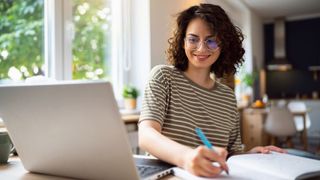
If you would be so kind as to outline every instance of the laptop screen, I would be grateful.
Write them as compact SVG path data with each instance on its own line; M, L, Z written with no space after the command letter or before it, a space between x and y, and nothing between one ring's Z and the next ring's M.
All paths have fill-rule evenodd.
M47 174L77 178L92 179L139 179L139 175L135 166L123 121L122 120L114 96L110 82L99 81L97 82L58 82L47 84L32 84L22 85L0 86L0 116L3 120L23 164L28 171Z

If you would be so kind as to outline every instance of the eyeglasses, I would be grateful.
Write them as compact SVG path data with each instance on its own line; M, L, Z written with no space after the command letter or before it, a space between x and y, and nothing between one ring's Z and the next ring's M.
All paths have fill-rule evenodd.
M216 38L209 38L203 41L201 41L198 37L194 37L190 36L191 37L186 37L185 40L187 47L191 49L192 50L196 50L200 48L203 43L207 49L208 50L212 52L217 50L219 47L220 43L219 43L214 39Z

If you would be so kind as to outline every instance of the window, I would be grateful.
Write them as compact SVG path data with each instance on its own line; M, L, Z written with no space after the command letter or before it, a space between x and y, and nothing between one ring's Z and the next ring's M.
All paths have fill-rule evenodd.
M33 76L45 74L44 61L44 29L43 31L44 4L44 0L2 0L0 3L0 80L10 79L13 80L22 80Z
M123 78L127 72L125 68L128 63L128 51L130 44L130 31L128 19L130 9L127 0L97 0L93 1L87 0L2 0L0 6L0 83L6 83L9 81L23 81L30 77L39 75L58 80L87 80L104 79L109 80L113 83L114 91L118 93L124 81ZM121 62L124 58L127 62ZM116 93L118 99L120 95Z
M110 80L111 72L111 61L112 27L111 1L101 0L92 1L86 0L73 0L72 11L72 19L74 30L74 34L72 42L72 79L99 79L104 78Z

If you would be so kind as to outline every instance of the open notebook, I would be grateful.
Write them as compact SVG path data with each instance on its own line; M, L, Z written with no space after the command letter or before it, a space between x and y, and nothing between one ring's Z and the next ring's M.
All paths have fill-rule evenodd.
M263 180L280 180L305 179L320 179L320 160L315 160L291 155L272 152L273 153L267 154L246 154L233 156L228 159L227 163L229 167L229 171L230 175L223 173L213 179L219 179L256 180L256 179ZM174 168L174 174L179 177L186 179L200 180L209 179L195 176L180 168Z

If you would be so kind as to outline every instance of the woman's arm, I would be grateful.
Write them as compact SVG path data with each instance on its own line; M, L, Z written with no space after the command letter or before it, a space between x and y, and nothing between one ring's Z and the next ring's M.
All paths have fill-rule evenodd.
M223 148L215 148L216 152L213 151L203 146L200 146L195 149L189 147L178 143L161 134L161 125L157 121L149 120L145 120L139 123L139 146L146 151L158 158L165 161L178 166L198 176L212 177L220 173L222 169L228 169L225 161L227 156L227 151ZM218 162L222 168L217 167L212 165L213 160L214 161Z

